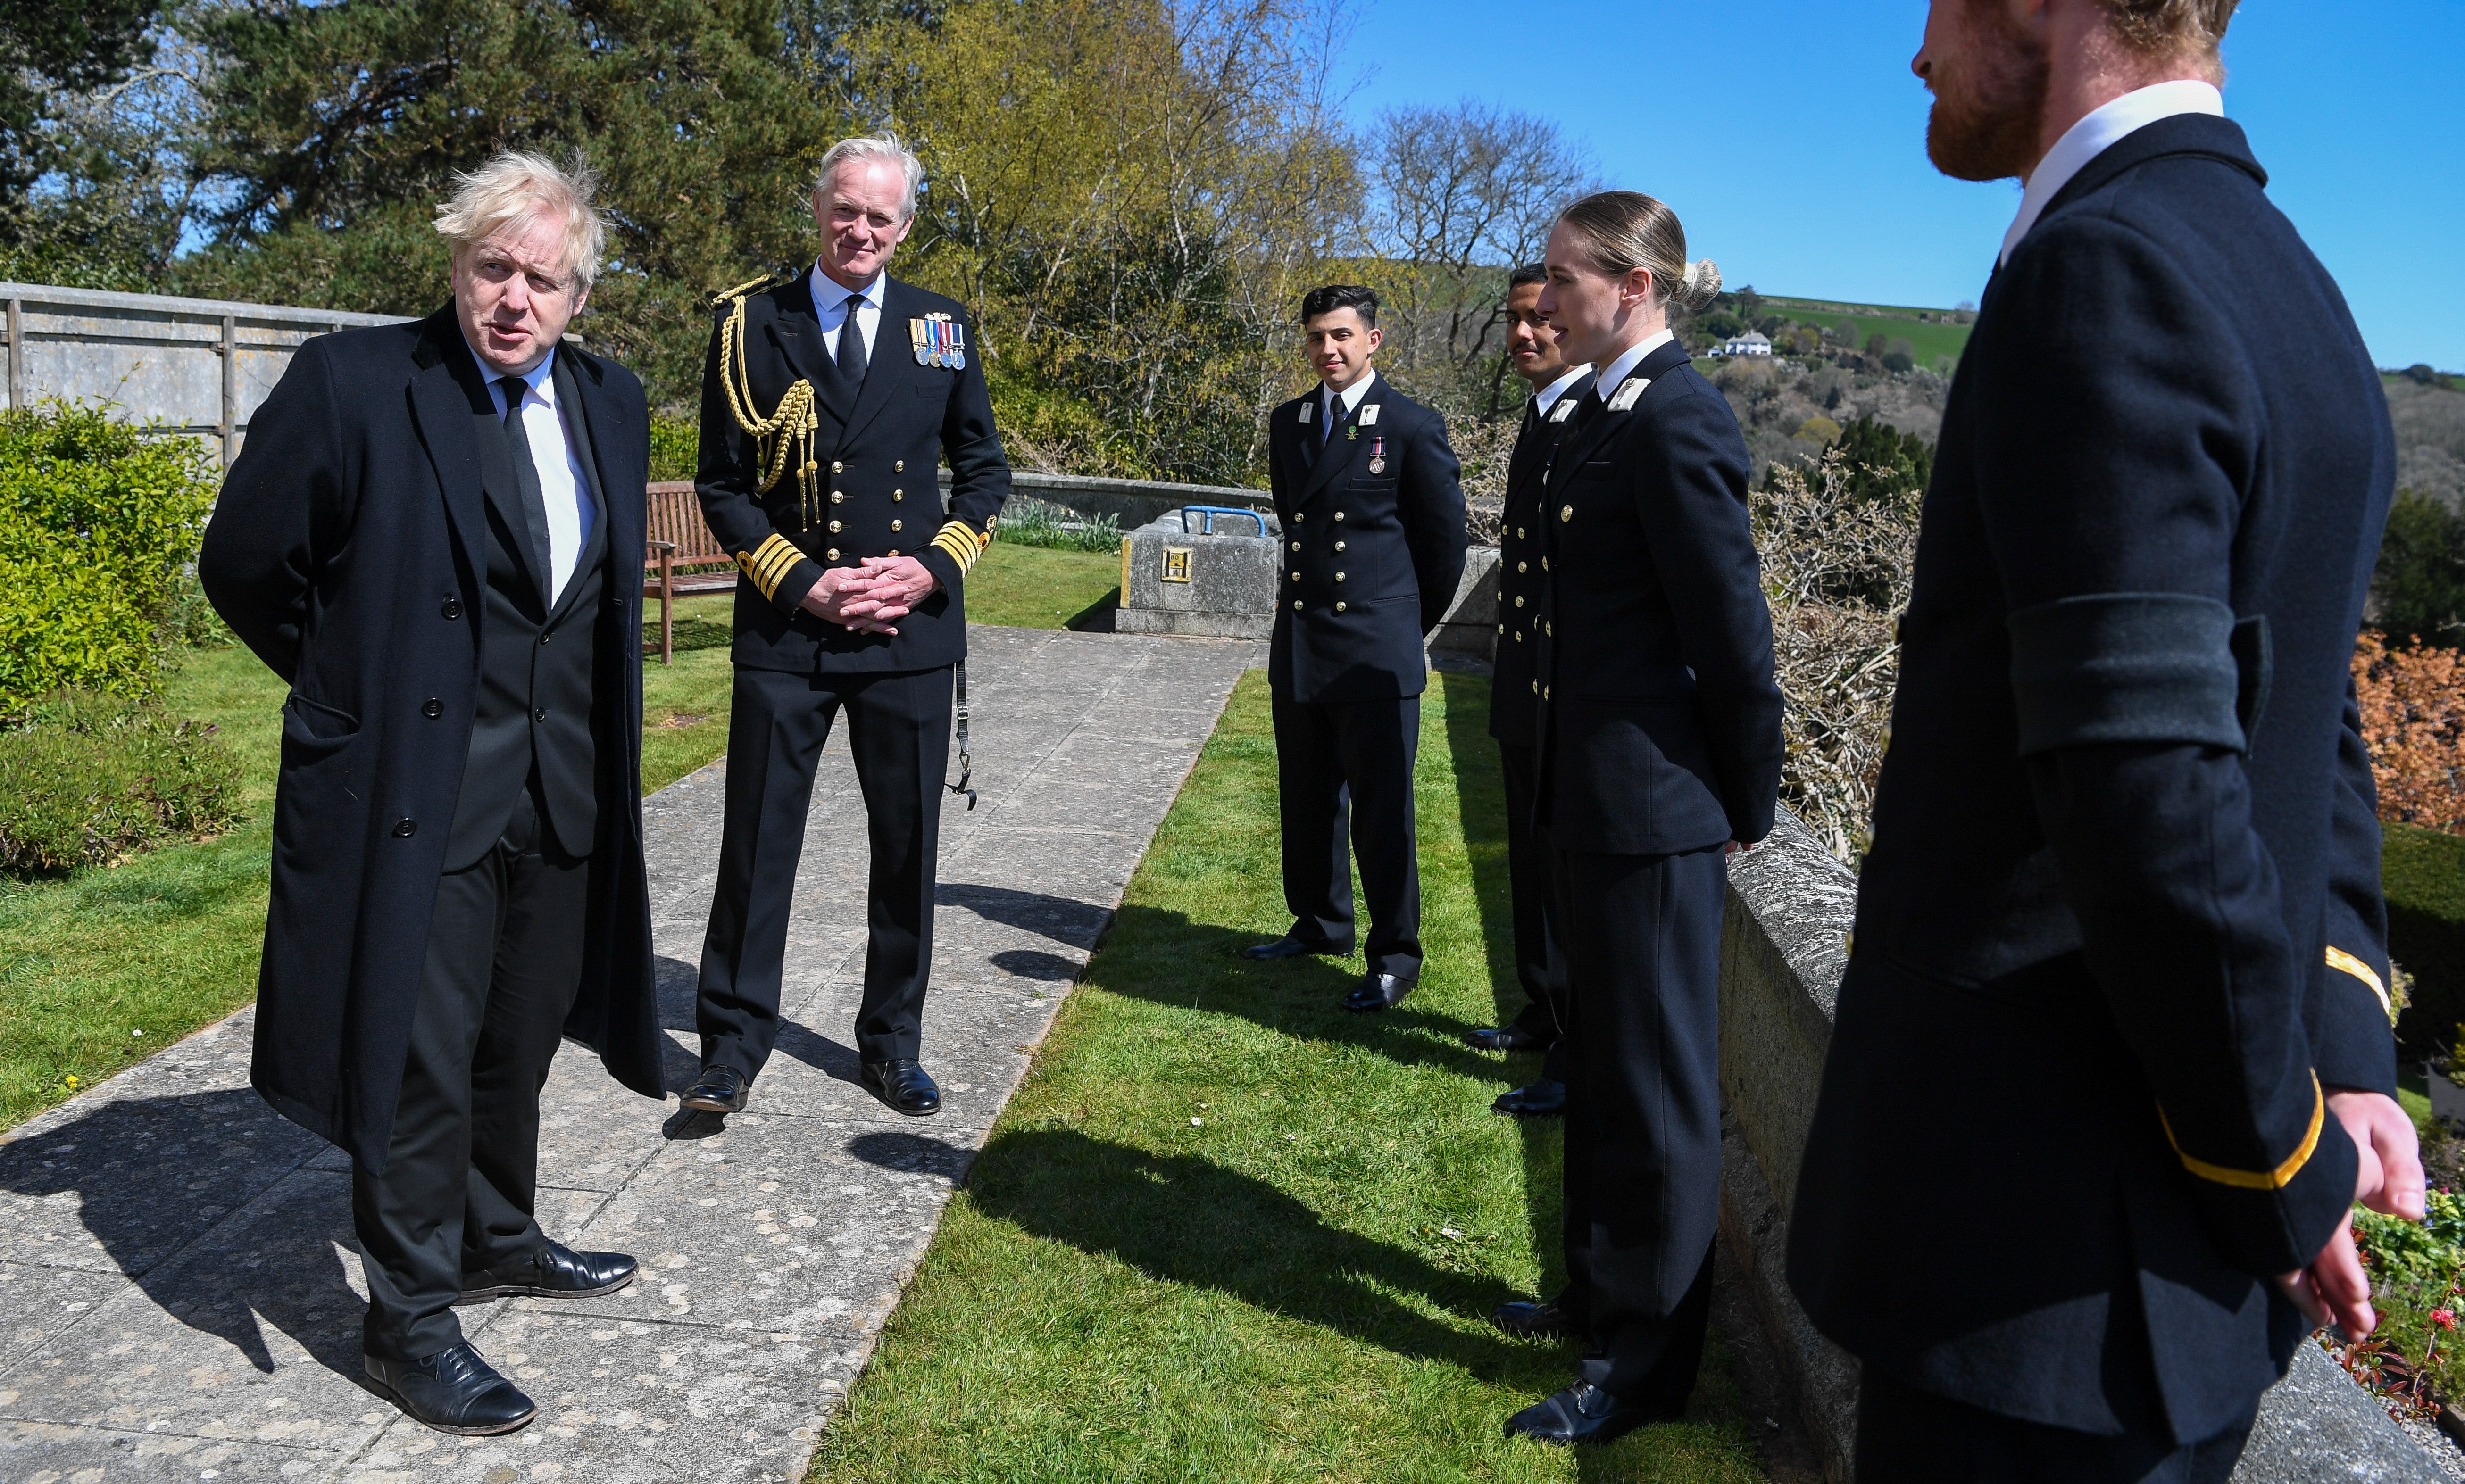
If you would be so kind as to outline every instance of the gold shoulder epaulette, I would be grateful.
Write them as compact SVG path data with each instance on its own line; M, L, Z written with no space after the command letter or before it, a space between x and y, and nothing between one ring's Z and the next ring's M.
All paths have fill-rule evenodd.
M793 276L774 274L742 284L714 299L714 309L726 307L728 316L721 322L718 373L735 421L755 442L756 461L761 476L756 493L766 494L792 471L797 479L800 528L810 528L818 509L812 437L818 426L813 387L803 379L790 385L770 415L763 416L754 403L744 345L746 321L745 297L751 291Z
M793 276L791 272L782 271L765 274L716 295L710 301L710 307L715 310L733 301L741 300L748 293L773 285Z

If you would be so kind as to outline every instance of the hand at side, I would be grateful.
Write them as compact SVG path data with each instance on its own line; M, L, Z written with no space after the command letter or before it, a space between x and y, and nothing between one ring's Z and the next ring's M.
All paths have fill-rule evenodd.
M2355 1200L2373 1211L2418 1221L2426 1215L2425 1183L2414 1124L2394 1100L2375 1092L2340 1088L2325 1093L2326 1106L2345 1130L2359 1152ZM2276 1279L2281 1290L2316 1325L2333 1322L2350 1339L2361 1339L2375 1327L2376 1316L2369 1302L2369 1284L2355 1247L2348 1214L2309 1267Z

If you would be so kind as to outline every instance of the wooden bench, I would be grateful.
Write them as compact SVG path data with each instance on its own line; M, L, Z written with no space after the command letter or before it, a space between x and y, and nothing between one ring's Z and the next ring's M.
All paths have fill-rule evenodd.
M654 481L647 485L648 512L644 586L645 596L657 596L660 611L660 634L657 649L663 663L673 663L673 603L676 596L732 590L738 576L737 565L706 525L692 481Z

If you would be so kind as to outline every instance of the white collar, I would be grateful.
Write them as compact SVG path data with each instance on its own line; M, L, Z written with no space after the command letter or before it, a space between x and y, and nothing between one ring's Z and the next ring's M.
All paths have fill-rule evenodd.
M2054 196L2093 160L2123 137L2163 119L2190 113L2224 117L2222 95L2212 83L2198 79L2174 79L2140 88L2113 100L2083 116L2059 138L2028 177L2018 213L2004 236L1998 266L2007 261Z
M1596 381L1595 390L1605 398L1621 386L1638 365L1659 347L1675 339L1673 331L1665 327L1637 343L1610 362Z
M1321 401L1330 418L1339 415L1333 404L1339 398L1343 403L1343 412L1348 413L1356 410L1378 377L1373 367L1341 393L1331 391L1322 382L1319 389Z
M818 259L809 274L810 288L817 315L842 306L850 291L822 272ZM873 278L857 295L878 312L883 306L887 275L885 269L877 272Z
M548 353L535 367L520 376L530 392L538 395L551 407L555 405L552 372L556 350L552 345ZM497 383L509 374L490 365L465 340L465 344L478 365L484 381L493 388Z
M1538 415L1546 415L1556 401L1578 380L1590 369L1589 364L1573 365L1564 371L1560 377L1535 392L1533 398Z

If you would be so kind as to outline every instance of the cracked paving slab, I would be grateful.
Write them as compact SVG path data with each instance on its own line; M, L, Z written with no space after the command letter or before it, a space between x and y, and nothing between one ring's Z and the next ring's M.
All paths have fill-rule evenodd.
M0 1137L0 1480L530 1481L793 1481L855 1376L993 1120L1013 1091L1255 647L1238 642L979 628L970 634L971 749L979 806L944 808L933 986L924 1015L923 1057L945 1092L939 1119L895 1116L856 1087L852 1023L861 989L866 849L862 807L842 738L824 754L798 875L780 1045L744 1114L722 1120L652 1103L614 1085L587 1052L566 1048L543 1095L540 1221L559 1241L641 1256L644 1275L624 1293L586 1301L511 1300L461 1310L467 1334L541 1404L538 1422L503 1439L453 1439L411 1424L358 1384L363 1284L349 1225L347 1159L272 1114L246 1084L253 1007ZM645 801L659 999L672 1095L698 1070L693 988L722 826L724 759Z

